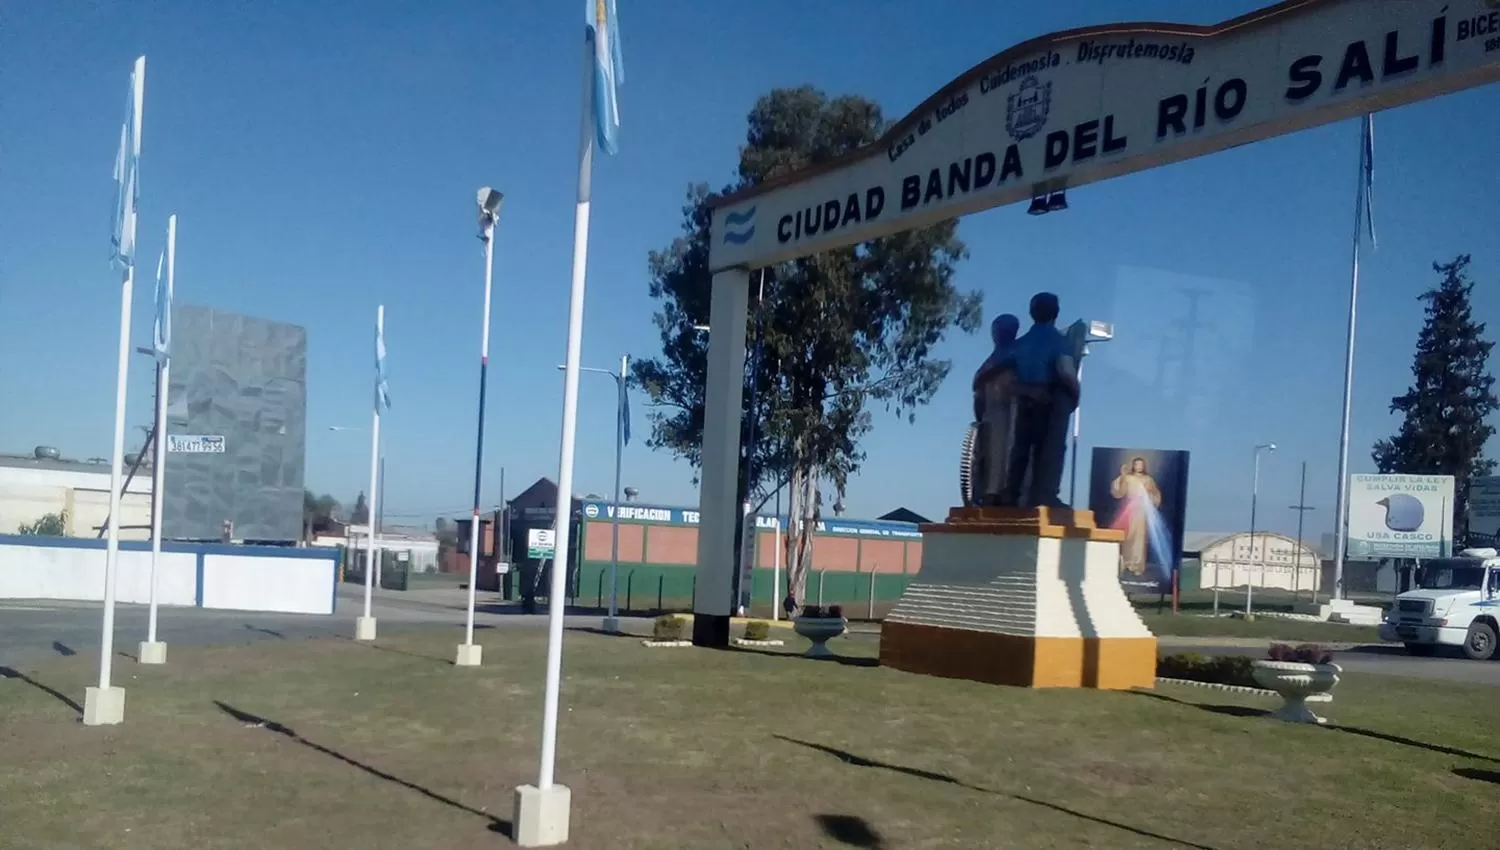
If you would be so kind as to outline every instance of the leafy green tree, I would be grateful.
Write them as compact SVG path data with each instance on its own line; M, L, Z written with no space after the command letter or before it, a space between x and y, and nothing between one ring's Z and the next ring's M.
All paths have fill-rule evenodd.
M67 520L67 511L59 511L44 515L32 523L20 523L17 533L21 535L42 536L66 536Z
M751 274L752 301L741 428L747 459L742 465L739 493L760 503L786 482L797 495L795 515L811 520L818 504L817 481L829 481L839 493L865 458L858 441L871 429L873 404L908 420L932 398L952 364L931 354L952 327L971 334L981 322L981 294L958 291L952 278L966 251L951 221L776 265ZM669 247L649 254L650 294L659 303L655 319L663 344L660 357L636 360L632 377L651 398L651 447L665 449L697 466L700 462L708 337L699 327L709 321L711 278L708 261L711 196L706 183L688 188L681 234ZM750 112L736 181L722 191L736 191L840 156L876 141L888 125L875 102L856 96L829 97L812 87L773 90L759 99ZM811 525L788 534L788 574L792 597L803 599Z
M1496 462L1483 456L1486 443L1496 430L1486 421L1500 406L1486 362L1494 344L1482 338L1487 324L1473 319L1470 298L1474 285L1465 274L1471 258L1462 253L1449 263L1433 263L1433 269L1442 277L1437 287L1418 296L1424 304L1425 322L1418 336L1412 371L1414 382L1405 394L1392 398L1390 411L1404 415L1398 433L1373 445L1373 459L1381 473L1436 474L1455 476L1454 539L1462 542L1467 533L1467 492L1471 478L1492 473Z

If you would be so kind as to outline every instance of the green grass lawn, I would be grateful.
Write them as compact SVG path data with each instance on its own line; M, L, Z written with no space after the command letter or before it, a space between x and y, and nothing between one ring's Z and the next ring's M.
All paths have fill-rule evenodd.
M1012 689L917 676L869 665L874 641L837 641L844 664L750 651L646 648L634 640L569 632L557 778L574 789L572 847L605 850L753 848L1208 848L1311 847L1492 849L1500 804L1500 734L1488 713L1495 689L1348 676L1331 705L1319 707L1335 727L1291 727L1258 715L1273 701L1185 687L1138 693ZM339 640L267 642L227 648L173 647L170 667L150 670L122 660L115 671L128 692L124 726L84 729L66 699L79 700L95 669L86 654L6 674L0 694L0 846L21 848L268 849L505 847L513 786L536 779L544 641L540 633L482 631L486 667L460 670L449 665L457 632L408 634L367 646Z
M1259 638L1277 641L1323 643L1380 643L1376 627L1270 618L1261 618L1251 621L1228 617L1211 618L1186 614L1160 614L1147 610L1140 610L1141 617L1154 634L1167 636Z

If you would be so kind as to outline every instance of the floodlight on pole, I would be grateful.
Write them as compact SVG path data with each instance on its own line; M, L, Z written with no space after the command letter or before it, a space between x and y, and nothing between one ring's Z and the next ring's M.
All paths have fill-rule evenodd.
M1250 540L1249 563L1247 567L1247 581L1245 611L1247 615L1252 614L1253 587L1249 567L1253 567L1255 555L1256 529L1256 520L1261 452L1275 453L1277 447L1274 441L1254 446L1253 453L1254 457L1253 468L1250 533ZM1263 576L1265 557L1262 551L1261 564L1263 582Z
M611 512L611 536L610 597L607 615L603 622L603 631L616 633L620 631L618 600L619 530L623 449L626 437L625 425L628 414L628 383L629 355L622 355L619 372L603 368L578 366L579 371L606 375L614 379L617 393L614 495ZM625 488L626 497L634 499L633 488ZM558 365L558 370L565 370L565 366Z
M1076 494L1077 470L1081 425L1081 398L1073 414L1071 442L1070 485L1069 503L1076 507ZM1084 355L1089 353L1089 344L1108 342L1114 338L1114 325L1109 322L1090 320L1085 339ZM1085 358L1080 358L1077 368L1077 376L1081 385Z
M503 200L503 193L489 187L484 187L478 190L476 201L478 208L478 223L480 230L478 238L486 242L490 240L494 225L497 223Z

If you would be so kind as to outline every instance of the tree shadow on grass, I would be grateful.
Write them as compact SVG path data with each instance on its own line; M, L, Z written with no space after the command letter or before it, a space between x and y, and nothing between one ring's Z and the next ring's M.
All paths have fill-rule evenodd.
M236 708L216 699L213 703L222 711L237 720L248 725L264 728L310 749L345 763L373 776L414 791L432 800L487 820L491 831L510 837L512 832L510 821L472 807L446 796L368 765L334 750L303 738L292 729L278 722Z
M1211 847L1164 835L1084 813L1061 805L1025 796L1003 792L967 783L946 774L872 760L834 747L791 738L780 735L774 735L780 740L819 751L838 758L848 764L860 767L878 768L922 779L939 782L982 793L996 796L1045 808L1077 818L1156 840L1195 850L1215 850Z
M11 667L0 667L0 678L19 680L40 690L63 703L79 715L83 715L83 707L74 700L56 689L29 676Z
M1458 748L1416 740L1402 736L1356 727L1327 723L1322 728L1424 750L1435 753L1500 764L1500 758L1480 754ZM1166 695L1143 690L1136 690L1131 693L1215 713L1246 717L1269 716L1271 711L1240 706L1202 704L1174 698Z
M59 641L52 641L52 649L60 655L66 657L70 657L78 654L75 650Z
M639 640L647 636L639 634L633 634L627 631L613 632L596 627L568 626L564 631L596 635L613 638L627 638Z
M434 655L406 650L384 645L371 641L359 641L345 635L339 635L334 638L369 649L405 656L411 658L450 665L453 663L451 659L439 657Z
M818 814L814 818L827 836L846 845L874 850L883 850L886 846L882 837L862 818L850 815Z
M730 645L729 649L736 652L761 655L778 658L805 661L833 663L845 666L868 667L880 667L879 659L874 657L833 655L820 658L808 657L796 652L779 652L772 650Z

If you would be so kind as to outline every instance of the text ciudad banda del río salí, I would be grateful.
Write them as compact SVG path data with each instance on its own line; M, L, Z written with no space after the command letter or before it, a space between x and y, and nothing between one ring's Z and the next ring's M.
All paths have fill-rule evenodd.
M1022 81L1008 109L1007 130L1013 141L940 166L905 174L896 186L876 185L779 216L776 229L777 242L784 244L879 219L892 205L906 212L1012 183L1044 180L1053 169L1119 155L1139 143L1120 131L1114 113L1104 114L1045 134L1039 153L1023 156L1021 143L1037 133L1042 122L1028 122L1025 99L1051 96L1035 75L1063 64L1063 56L1055 50L981 76L978 86L952 94L886 149L886 158L895 163L927 133L968 106L973 96L986 97L1019 77ZM1335 56L1317 53L1301 56L1287 63L1284 86L1264 95L1278 97L1293 105L1308 103L1319 95L1334 96L1356 87L1381 83L1444 62L1451 24L1444 14L1432 20L1428 37L1416 40L1393 29L1380 38L1351 40ZM1255 95L1244 77L1234 76L1160 98L1155 105L1154 142L1173 140L1204 129L1212 121L1222 128L1239 118ZM1099 63L1143 59L1191 64L1196 52L1185 44L1158 44L1132 41L1121 44L1079 43L1079 61ZM1499 11L1457 22L1455 41L1489 37L1500 39Z

